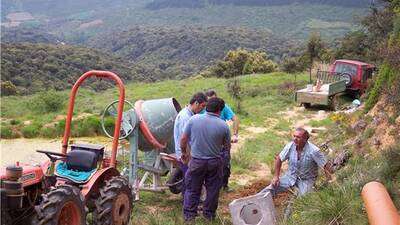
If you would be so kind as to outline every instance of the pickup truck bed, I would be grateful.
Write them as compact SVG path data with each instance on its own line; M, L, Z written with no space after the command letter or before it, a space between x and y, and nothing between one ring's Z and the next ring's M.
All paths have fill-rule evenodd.
M321 85L321 89L319 92L313 91L308 91L307 88L302 89L297 91L295 97L295 99L298 103L303 104L305 103L310 104L314 104L331 106L334 100L333 99L336 94L344 92L346 88L345 82L344 80L341 80L330 83Z

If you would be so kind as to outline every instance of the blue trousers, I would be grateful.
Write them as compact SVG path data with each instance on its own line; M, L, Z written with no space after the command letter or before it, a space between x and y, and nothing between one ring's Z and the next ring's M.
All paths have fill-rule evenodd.
M221 150L221 155L223 163L223 174L222 183L222 187L228 187L229 179L231 172L231 166L230 162L231 158L230 151L228 150L223 150L222 152Z
M270 192L271 192L274 197L279 193L286 191L290 188L295 188L296 191L297 189L296 195L301 196L302 196L309 192L313 191L313 187L315 183L315 179L300 180L300 179L296 180L294 184L292 180L286 175L285 175L281 177L280 178L280 184L276 187L275 187L271 184L259 192L258 194L264 194L269 191Z
M205 200L203 204L203 216L207 219L211 220L211 219L215 218L215 214L218 207L219 189L220 191L222 176L222 161L220 158L206 159L200 159L192 158L189 163L189 167L186 173L185 178L185 188L183 213L185 221L193 219L197 216L197 211L199 203L201 193L202 185L204 184L206 189L207 195Z
M178 164L179 167L183 174L182 188L182 192L181 193L183 198L184 198L185 188L185 175L188 169L188 165L184 164L181 159L179 159Z

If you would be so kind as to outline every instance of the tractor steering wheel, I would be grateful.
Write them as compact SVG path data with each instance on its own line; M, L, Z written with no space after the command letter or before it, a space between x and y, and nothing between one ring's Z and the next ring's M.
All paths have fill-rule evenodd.
M133 104L126 100L124 101L129 105L129 109L123 112L123 114L121 122L120 135L119 140L121 140L127 138L133 131L135 127L133 126L132 125L131 120L137 118L131 118L132 113L128 114L127 112L131 110L135 110ZM104 110L101 117L101 124L103 132L110 138L113 138L113 133L115 132L109 132L107 129L108 126L106 124L107 118L111 117L113 119L113 123L115 121L115 117L117 117L117 106L119 102L119 100L118 100L111 102Z
M67 155L62 153L58 153L49 151L40 150L36 150L36 152L40 153L44 153L50 160L52 162L54 162L60 159L63 159L67 157ZM55 157L53 156L58 156L61 158Z

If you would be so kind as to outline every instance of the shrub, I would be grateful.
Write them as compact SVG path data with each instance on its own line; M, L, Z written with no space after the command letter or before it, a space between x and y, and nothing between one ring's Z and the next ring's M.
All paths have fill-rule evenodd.
M10 126L7 126L1 125L0 136L2 138L8 139L13 138L13 132Z
M22 128L21 132L22 132L23 137L28 138L32 138L37 137L40 133L41 125L33 123L33 124L28 125Z
M244 49L239 49L235 50L232 50L227 53L223 60L218 62L215 66L211 67L211 71L215 76L220 77L229 78L244 74L259 73L269 73L275 71L277 67L273 61L269 60L265 52L255 51L248 51Z
M381 68L377 77L376 78L376 82L374 82L374 86L372 87L365 105L365 110L368 111L373 108L373 107L377 102L378 101L380 96L382 95L384 90L388 88L388 84L389 86L391 85L396 86L392 83L395 83L396 79L396 73L389 65L385 64L384 63ZM400 86L400 83L396 85Z
M17 88L12 82L8 81L2 81L1 84L1 95L4 96L14 95L18 94L18 92Z
M65 124L66 122L64 118L63 120L62 120L57 123L56 122L55 128L56 132L58 135L59 136L60 136L64 134Z
M76 137L91 136L101 134L102 130L101 129L101 124L99 119L95 116L90 116L78 121L74 121L72 127L73 130L71 131L72 135Z
M40 136L48 138L54 138L60 136L58 132L57 131L56 126L43 126L40 130Z
M11 121L10 119L10 124L13 125L17 125L21 123L21 121L16 119L12 119Z
M305 60L300 60L303 58L297 57L291 57L289 58L285 58L282 63L281 66L282 71L286 72L287 73L293 73L302 72L306 70L307 68L307 64L303 61Z
M40 92L32 101L32 109L38 113L42 113L57 112L63 108L66 97L61 93L57 92L54 90L50 90L48 91Z

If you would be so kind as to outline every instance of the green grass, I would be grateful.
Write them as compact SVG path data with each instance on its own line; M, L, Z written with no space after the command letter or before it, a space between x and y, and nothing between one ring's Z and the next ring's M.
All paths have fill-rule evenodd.
M331 125L333 122L329 117L328 118L321 120L311 120L309 123L310 126L315 127L325 127Z
M276 113L284 109L293 103L293 98L290 96L279 94L279 86L284 82L294 82L294 75L276 72L270 74L248 75L240 77L240 82L243 91L242 104L242 112L239 116L243 125L262 125L267 118L272 117L276 117ZM234 102L227 92L226 85L228 80L224 79L210 78L203 78L191 78L183 80L170 80L162 82L150 83L132 83L126 84L126 100L133 102L142 99L144 100L171 97L175 97L182 107L186 105L193 93L200 91L204 91L211 88L216 90L223 99L234 108ZM44 112L38 113L35 106L37 95L1 97L1 118L13 121L30 121L36 124L44 125L54 122L57 115L66 115L66 107L56 112ZM118 89L112 89L102 92L96 92L83 88L78 91L76 101L74 115L90 112L94 116L99 116L106 105L112 101L118 99ZM80 124L77 131L72 130L74 136L90 136L100 134L98 124L98 122L92 120L88 125L84 125ZM51 132L46 130L42 132L31 132L23 125L10 125L20 130L25 129L29 136L42 134L46 137ZM298 75L298 82L304 82L308 77L304 74ZM56 92L58 96L69 96L69 91Z
M294 211L291 218L287 224L341 224L345 225L360 224L366 224L367 220L365 216L362 212L362 203L358 189L354 189L352 186L330 185L323 190L309 194L301 198L296 199L293 208Z

